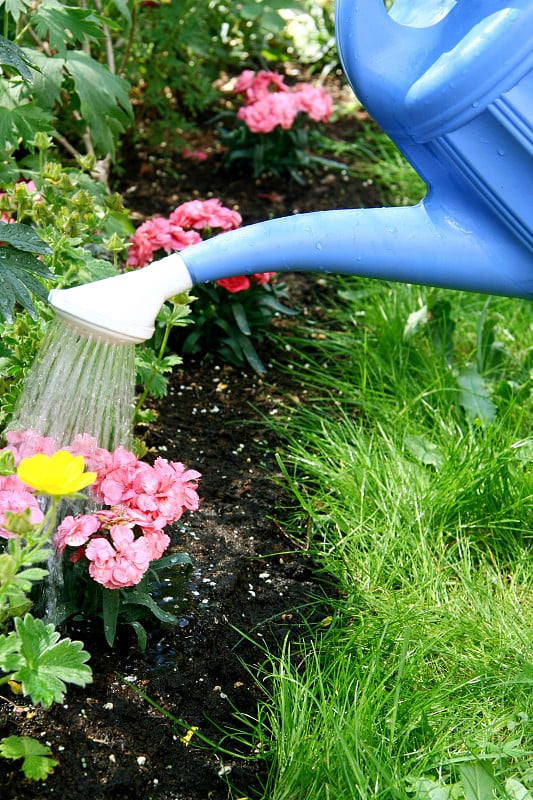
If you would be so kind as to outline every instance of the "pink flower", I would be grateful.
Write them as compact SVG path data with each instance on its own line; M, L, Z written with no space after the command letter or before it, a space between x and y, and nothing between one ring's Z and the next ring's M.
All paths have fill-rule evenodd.
M293 95L299 111L305 112L313 121L320 122L327 122L331 114L332 106L332 97L325 91L323 87L315 87L306 83L296 84Z
M95 438L87 434L78 434L68 449L74 455L81 455L98 477L92 486L93 498L97 503L108 506L92 513L64 517L54 536L54 544L61 555L67 546L71 548L70 560L74 562L86 557L89 562L89 573L93 579L108 588L120 588L138 584L152 561L159 559L169 545L171 539L163 530L165 526L180 519L184 511L197 509L199 504L197 490L200 473L194 470L188 470L180 463L157 458L153 466L139 460L131 451L121 446L112 452L99 447ZM29 508L31 524L39 524L44 518L36 499L14 475L0 476L0 536L7 538L14 536L7 525L6 512L17 513ZM51 447L51 441L32 432L28 435L11 432L8 438L17 455L31 442L31 455L35 448L51 448L51 454L57 450Z
M129 527L117 525L111 528L110 532L111 542L103 537L93 537L89 542L85 551L85 555L90 562L89 567L89 573L94 580L106 588L117 589L138 584L149 567L151 558L150 549L144 537L135 538L133 531Z
M144 531L157 531L180 519L184 510L197 510L199 502L198 495L196 491L200 474L194 470L186 470L182 463L170 462L158 457L153 466L141 462L134 482L135 494L134 507L147 516L142 526Z
M209 156L205 152L198 150L191 150L185 147L181 150L181 154L183 158L191 160L198 162L203 162L207 160Z
M299 83L292 89L285 84L282 76L272 72L260 71L257 74L250 70L245 70L235 82L234 93L243 95L243 104L236 115L254 133L269 133L277 126L287 130L291 128L298 113L304 112L314 121L327 121L331 113L332 105L332 97L321 87L315 87L307 83Z
M180 251L189 246L199 243L201 240L201 236L196 230L190 230L186 231L178 225L172 224L171 227L171 250Z
M93 471L100 473L107 470L110 466L112 462L112 454L107 450L98 446L96 438L87 433L76 435L70 447L65 448L75 456L80 455L84 458L86 469L89 471Z
M40 524L43 520L44 516L39 506L36 498L28 491L21 491L8 488L0 489L0 536L4 538L12 538L16 535L9 530L9 523L5 512L20 513L30 509L30 515L29 520L32 525Z
M267 95L251 105L242 106L237 113L237 118L243 121L253 133L269 133L278 125L286 130L291 128L299 110L298 105L292 93L278 93Z
M79 515L75 517L71 516L66 516L56 531L53 541L54 545L61 555L67 545L77 547L85 544L88 540L96 531L100 529L100 522L95 515Z
M13 474L5 476L0 476L0 491L28 492L32 491L26 485L22 483L16 474Z
M95 501L111 506L116 506L127 503L135 497L135 491L133 487L133 481L138 470L140 463L134 454L120 446L112 453L103 473L99 474L92 486L92 493Z
M24 431L9 431L5 434L7 443L6 450L9 450L13 453L15 461L15 466L18 466L21 460L39 453L47 455L52 455L58 449L57 444L53 438L44 436L32 430Z
M251 70L244 70L235 83L233 90L234 94L240 94L244 95L244 101L245 105L254 104L270 93L271 86L275 92L288 92L290 88L286 86L283 76L276 73L262 70L256 73Z
M183 203L172 212L169 217L170 222L183 228L192 228L198 230L206 228L226 230L231 230L240 226L242 219L241 215L237 212L223 206L217 198L213 198L206 200L194 200Z
M131 238L127 262L128 267L141 267L151 261L154 253L161 249L168 253L172 251L180 251L202 240L198 231L206 228L224 230L230 230L238 227L243 222L239 213L223 206L218 199L212 198L204 201L199 200L188 201L177 207L170 215L168 219L157 217L142 223Z
M164 250L168 253L172 249L171 242L172 235L170 223L166 218L160 217L156 217L145 221L140 225L133 236L130 241L131 244L127 262L128 266L143 266L151 260L153 253L160 249Z
M155 560L159 559L165 551L170 543L170 537L161 531L148 531L150 530L144 532L143 536L150 553L150 559Z

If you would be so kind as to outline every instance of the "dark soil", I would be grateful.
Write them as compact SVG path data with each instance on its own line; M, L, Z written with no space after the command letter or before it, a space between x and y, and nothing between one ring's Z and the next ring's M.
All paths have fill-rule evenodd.
M308 623L319 621L328 614L327 594L334 590L323 583L304 551L295 547L283 532L283 508L287 501L274 458L276 443L261 417L274 414L281 398L299 391L273 369L264 377L226 365L188 361L172 375L169 395L158 404L158 422L142 432L151 453L182 462L202 473L200 510L184 518L174 531L172 549L189 554L195 567L188 582L171 581L160 599L180 616L178 625L152 629L146 653L140 652L133 637L122 634L114 651L107 648L100 629L70 631L74 638L82 638L91 656L94 683L84 689L69 688L65 704L43 709L26 706L5 687L0 703L0 738L13 734L33 736L50 746L59 764L45 783L25 780L17 762L0 761L1 800L108 798L135 800L221 800L259 797L265 772L261 760L217 755L194 734L188 745L180 738L194 725L200 734L217 742L223 738L222 729L235 727L234 709L253 718L262 689L256 678L266 647L275 653L285 638L304 635ZM366 186L339 173L318 173L304 186L277 178L255 181L241 171L220 171L221 154L213 136L189 143L209 153L209 161L198 164L178 159L172 163L150 153L129 152L127 182L121 188L128 205L139 217L168 212L184 200L214 196L240 211L245 223L315 209L378 205ZM288 282L294 304L311 312L313 277L301 277ZM184 728L156 709L126 683L126 679L184 724ZM331 128L331 134L346 138L357 129L354 121L352 130ZM250 746L240 745L243 756L253 757L255 744L250 733ZM237 744L226 738L225 746L239 749ZM274 354L262 351L266 364Z

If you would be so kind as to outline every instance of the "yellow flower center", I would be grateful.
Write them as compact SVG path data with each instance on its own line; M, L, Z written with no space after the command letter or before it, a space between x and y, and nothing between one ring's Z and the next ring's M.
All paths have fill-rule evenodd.
M21 460L17 470L17 476L23 483L42 494L47 494L54 497L69 495L77 492L94 482L97 476L96 472L84 472L85 464L82 456L74 456L65 450L59 450L51 456L39 454Z

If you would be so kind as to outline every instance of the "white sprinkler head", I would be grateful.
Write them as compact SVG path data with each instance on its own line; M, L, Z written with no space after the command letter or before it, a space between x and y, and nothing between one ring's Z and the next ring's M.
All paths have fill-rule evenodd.
M148 340L154 332L156 316L166 299L190 289L193 285L189 271L181 257L174 253L144 268L72 288L51 290L48 297L49 302L56 313L70 327L82 335L95 340L112 344L135 344Z

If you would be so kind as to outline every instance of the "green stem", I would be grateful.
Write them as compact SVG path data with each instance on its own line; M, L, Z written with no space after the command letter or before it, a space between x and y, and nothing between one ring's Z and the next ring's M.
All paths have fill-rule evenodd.
M136 418L148 395L152 384L156 376L159 372L159 368L165 354L172 325L171 319L176 308L176 304L174 304L170 318L166 325L165 331L163 337L156 361L152 368L149 376L145 384L144 389L139 398L135 407L134 414L134 419Z

